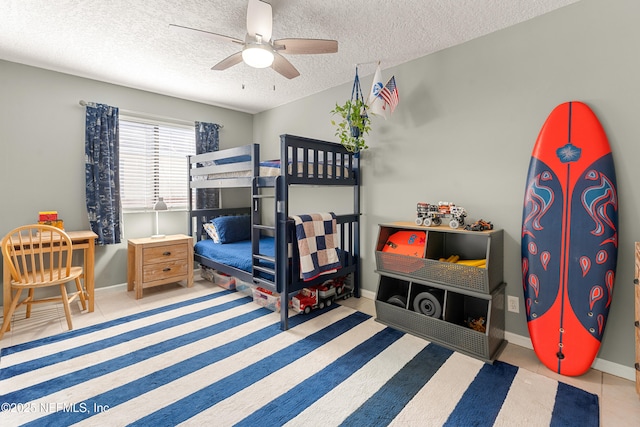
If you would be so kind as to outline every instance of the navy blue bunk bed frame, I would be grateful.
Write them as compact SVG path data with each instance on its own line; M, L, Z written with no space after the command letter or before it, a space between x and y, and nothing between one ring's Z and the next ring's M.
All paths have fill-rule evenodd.
M248 272L195 253L195 262L280 294L281 330L288 330L288 299L304 287L316 285L337 277L350 276L354 295L360 297L361 264L360 259L360 178L358 158L340 144L285 134L280 137L281 143L280 172L275 176L261 176L259 146L254 144L189 157L189 186L190 234L197 241L208 238L202 226L216 216L233 215L251 215L252 231L252 271ZM297 185L310 186L347 186L353 188L353 214L337 215L336 219L339 236L339 253L342 267L335 273L324 275L310 281L301 281L299 262L290 262L299 258L294 222L289 217L289 188ZM200 188L251 188L251 206L235 208L193 209L193 192ZM259 240L263 233L271 235L275 238L275 257L260 255ZM263 224L264 213L262 205L265 198L275 198L275 213L272 225ZM230 178L221 174L230 172L240 173L246 176ZM273 269L264 266L264 261L273 264ZM241 160L229 164L229 159Z

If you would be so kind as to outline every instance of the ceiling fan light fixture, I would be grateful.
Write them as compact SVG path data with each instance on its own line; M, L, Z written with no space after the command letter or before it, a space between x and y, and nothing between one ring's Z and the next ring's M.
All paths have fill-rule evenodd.
M242 57L244 62L248 65L255 68L265 68L271 66L274 60L274 55L272 50L268 44L247 44L242 51Z
M334 53L338 51L338 44L337 40L292 38L272 40L273 19L272 8L268 0L248 0L246 34L244 40L207 31L174 24L170 24L170 28L189 30L204 34L224 42L229 42L243 47L241 51L237 51L215 64L211 69L218 71L225 70L242 62L253 68L264 68L271 67L279 74L288 79L298 77L300 73L283 54L319 54Z

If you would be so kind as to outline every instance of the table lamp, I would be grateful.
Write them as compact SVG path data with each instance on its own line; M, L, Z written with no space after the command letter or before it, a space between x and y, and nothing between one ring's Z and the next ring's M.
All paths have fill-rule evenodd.
M162 197L158 197L158 201L154 204L153 210L155 211L156 219L156 233L150 237L156 239L160 238L164 238L166 236L163 234L159 234L159 211L164 211L168 210L168 208Z

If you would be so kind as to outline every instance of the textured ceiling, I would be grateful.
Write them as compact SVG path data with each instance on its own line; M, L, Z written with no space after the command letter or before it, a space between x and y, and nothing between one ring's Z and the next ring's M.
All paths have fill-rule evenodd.
M243 39L245 35L247 0L113 0L100 2L87 0L0 0L0 58L10 61L247 112L257 113L353 80L355 64L360 64L361 76L373 75L376 61L380 59L382 70L524 21L578 1L566 0L270 0L273 10L273 38L322 38L339 40L339 51L335 54L286 56L302 74L290 81L270 69L256 69L240 64L225 71L212 71L211 66L238 50L238 46L200 35L169 29L169 23L182 25Z

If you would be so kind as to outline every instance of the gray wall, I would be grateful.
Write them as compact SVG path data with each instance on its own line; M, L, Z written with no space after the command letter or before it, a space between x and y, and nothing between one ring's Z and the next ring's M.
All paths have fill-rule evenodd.
M640 33L636 20L640 13L640 3L635 0L583 0L573 5L516 26L387 70L383 69L383 79L395 75L400 93L400 105L390 120L375 119L369 141L370 149L362 155L363 266L364 288L375 293L378 284L374 255L378 223L414 219L416 202L452 201L466 208L471 217L490 220L505 231L505 276L508 294L520 297L520 314L507 313L506 324L509 333L529 337L523 311L520 266L520 228L525 179L532 148L543 122L554 107L565 101L578 100L589 104L601 121L608 135L616 163L620 204L619 260L612 307L599 359L628 367L624 375L631 375L634 358L634 307L633 302L634 242L640 239L640 223L637 219L640 195L635 184L634 163L640 156L639 129L640 80L637 75L640 60L635 53ZM351 96L350 83L255 116L254 139L264 144L263 151L276 150L277 135L285 132L336 141L329 112L337 102L341 103ZM363 90L368 93L375 64L360 67ZM354 62L371 60L375 58L354 58ZM597 367L607 370L606 362Z
M67 230L89 229L85 203L84 146L85 109L79 105L79 100L98 102L120 107L125 110L190 121L204 121L224 124L219 136L222 148L245 144L251 141L252 115L188 101L7 62L0 60L0 198L0 237L16 226L37 221L40 210L58 210ZM126 283L126 242L128 238L149 236L156 231L153 213L124 214L124 235L122 244L96 247L96 287ZM188 215L184 212L162 212L160 222L164 234L187 233Z

